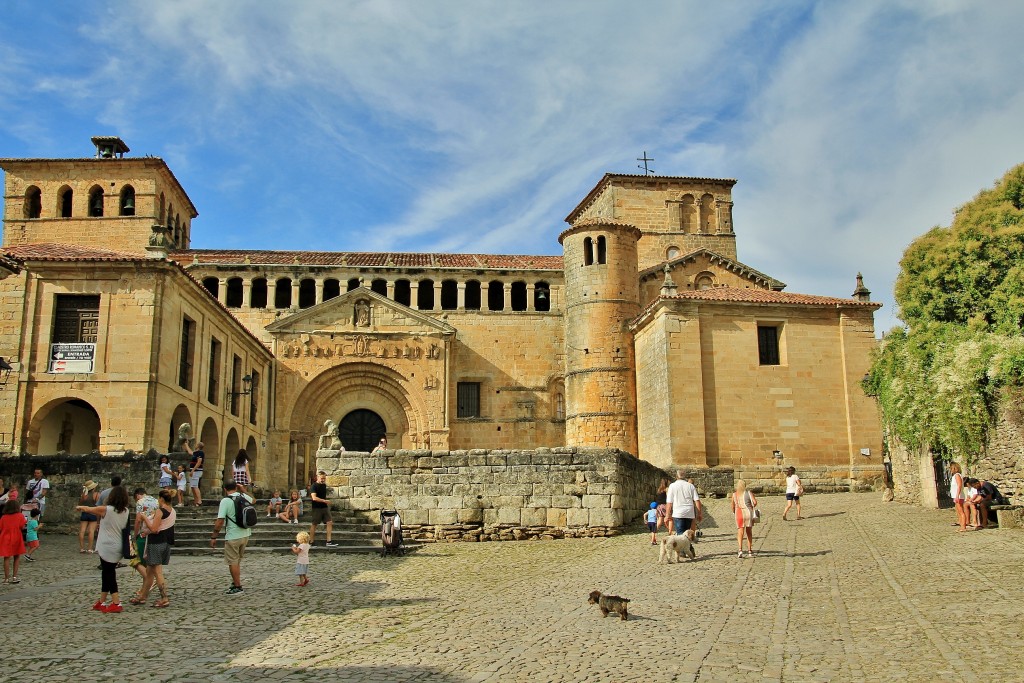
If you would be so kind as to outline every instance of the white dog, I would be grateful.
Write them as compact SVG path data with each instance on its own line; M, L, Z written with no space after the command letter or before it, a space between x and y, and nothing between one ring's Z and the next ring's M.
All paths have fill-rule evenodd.
M659 563L678 563L680 560L680 556L685 555L691 560L695 560L696 554L693 545L687 534L681 535L671 535L662 540L659 558Z

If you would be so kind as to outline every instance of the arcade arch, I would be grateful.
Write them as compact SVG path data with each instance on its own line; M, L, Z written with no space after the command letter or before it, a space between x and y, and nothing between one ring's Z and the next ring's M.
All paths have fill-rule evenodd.
M65 397L48 402L38 410L30 423L26 449L29 453L40 454L49 454L63 451L70 454L85 454L99 450L101 421L98 412L89 402L79 398Z
M217 473L221 471L222 453L220 445L219 432L216 421L211 417L204 421L202 429L199 433L199 442L203 442L205 458L203 465L204 477L201 485L206 490L219 488L223 482L218 479Z

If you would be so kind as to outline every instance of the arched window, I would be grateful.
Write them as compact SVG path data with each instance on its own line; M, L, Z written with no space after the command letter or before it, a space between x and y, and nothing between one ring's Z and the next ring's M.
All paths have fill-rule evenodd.
M481 310L481 282L474 280L470 280L466 282L465 299L465 310Z
M360 286L360 278L356 277L357 278L350 278L347 282L347 291L352 291Z
M715 283L714 276L710 273L704 272L699 274L695 277L694 286L696 290L705 290L714 287Z
M250 295L250 308L263 309L267 307L268 299L268 288L266 278L260 278L252 279Z
M521 281L511 283L510 302L511 310L516 311L525 311L527 308L527 296L526 283Z
M597 239L597 264L606 264L607 260L607 253L606 240L605 236L599 236Z
M203 287L215 298L218 298L219 294L219 279L215 277L207 277L202 280Z
M41 192L39 188L35 186L29 186L26 191L25 195L23 212L24 218L29 219L39 218L41 214Z
M453 310L457 309L458 301L458 283L454 280L443 280L441 287L441 306L442 310Z
M275 284L275 309L286 309L290 308L292 304L291 281L289 278L279 278Z
M680 207L680 230L685 233L690 233L695 231L694 226L696 211L696 203L694 198L691 194L686 194L681 198Z
M119 215L124 216L134 216L136 211L135 202L135 189L130 185L126 185L121 189L119 200Z
M554 396L554 418L557 420L565 420L565 403L564 394L558 391Z
M243 285L241 277L235 277L227 280L226 285L226 294L225 303L228 308L240 308L243 303Z
M434 284L431 279L422 280L418 283L417 302L417 308L420 310L434 310Z
M371 291L379 294L383 296L387 296L387 281L383 279L374 279L371 284Z
M57 200L57 214L62 218L68 218L72 217L73 198L73 190L69 187L65 185L58 191Z
M395 281L394 298L396 302L407 306L411 306L411 288L409 280L403 279Z
M551 310L550 289L548 282L540 281L535 284L534 295L534 310L544 312Z
M173 204L169 204L168 207L166 221L165 226L173 229L173 219L174 213Z
M324 280L323 293L323 300L326 301L335 298L340 295L340 281L337 279L332 278Z
M593 247L592 238L586 237L584 240L584 265L588 266L593 264Z
M103 190L100 186L95 186L89 190L88 212L88 216L93 217L102 217L104 214L104 195Z
M311 307L316 304L316 283L314 279L308 278L300 280L299 293L299 308L303 309Z
M714 197L710 194L706 194L702 196L700 204L700 225L699 232L704 233L712 233L716 231L715 210L715 202Z
M666 260L672 260L680 256L680 249L676 246L670 246L666 251Z
M498 281L493 281L488 284L488 310L497 311L504 310L504 286L502 282Z

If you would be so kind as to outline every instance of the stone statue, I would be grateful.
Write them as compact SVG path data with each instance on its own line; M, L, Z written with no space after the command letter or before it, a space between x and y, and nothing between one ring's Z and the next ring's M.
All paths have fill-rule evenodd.
M327 419L324 424L325 432L319 439L319 450L335 450L337 451L344 450L339 438L338 431L338 427L332 419Z
M356 303L356 325L360 327L368 327L370 324L370 308L367 302L363 300Z
M178 429L178 435L173 447L172 453L173 452L177 453L184 452L184 445L187 444L191 447L194 446L194 439L191 425L188 423L182 423Z

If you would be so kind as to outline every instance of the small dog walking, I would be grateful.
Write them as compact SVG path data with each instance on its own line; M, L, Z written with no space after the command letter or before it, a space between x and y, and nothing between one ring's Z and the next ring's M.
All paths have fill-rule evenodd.
M685 534L681 535L670 535L662 540L659 558L659 563L676 563L680 562L680 556L685 555L691 560L695 560L696 554L692 542L688 535Z
M617 596L604 595L600 592L596 590L590 593L588 603L598 605L603 617L607 617L609 613L613 612L619 614L621 620L627 620L628 616L628 604L631 600Z

